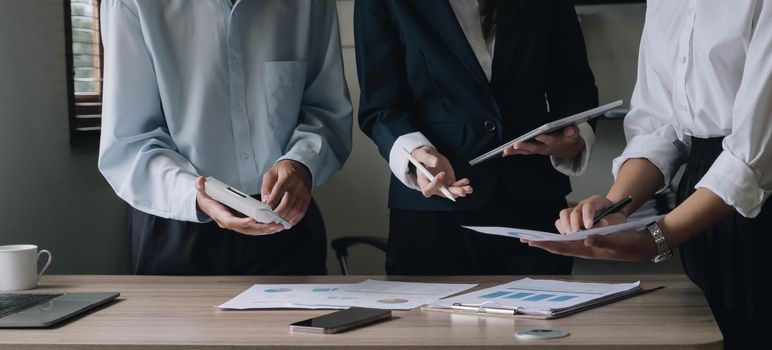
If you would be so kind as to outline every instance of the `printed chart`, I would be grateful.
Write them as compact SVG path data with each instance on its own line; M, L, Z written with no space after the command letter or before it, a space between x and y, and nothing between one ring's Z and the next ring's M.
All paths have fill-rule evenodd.
M511 291L498 291L480 296L481 299L494 299L501 298L513 300L530 301L540 301L545 300L558 302L571 300L579 297L578 295L566 294L558 294L551 291L548 293L544 291L539 291L527 292L521 291L517 292Z
M388 281L368 280L341 288L330 293L325 300L315 305L344 306L350 306L397 310L407 310L419 307L438 299L464 291L475 286L474 284L423 283ZM303 305L310 305L303 301Z
M267 284L256 284L251 287L237 296L218 307L222 309L234 309L238 310L251 309L286 308L298 308L311 309L315 308L326 309L339 309L345 307L325 305L317 307L308 305L298 306L296 303L300 301L316 304L326 301L331 294L337 290L348 286L348 284L291 284L287 285Z
M613 284L601 283L573 282L550 280L538 280L526 278L519 280L493 287L433 302L430 306L441 308L453 308L453 306L464 306L505 309L512 310L522 313L546 315L600 301L640 289L640 283Z

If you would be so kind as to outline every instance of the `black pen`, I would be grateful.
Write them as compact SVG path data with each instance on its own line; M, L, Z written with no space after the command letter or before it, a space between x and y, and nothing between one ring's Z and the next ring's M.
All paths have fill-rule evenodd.
M608 215L612 214L618 211L631 202L632 198L629 196L627 196L622 199L594 217L593 222L593 227L598 224L599 221Z

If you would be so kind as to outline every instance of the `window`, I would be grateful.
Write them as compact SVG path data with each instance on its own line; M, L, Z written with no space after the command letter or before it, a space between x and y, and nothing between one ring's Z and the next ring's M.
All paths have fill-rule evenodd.
M68 89L69 96L70 134L71 143L77 142L86 138L95 138L99 131L101 123L103 56L103 52L100 37L99 7L101 0L70 0L65 2L65 21L67 41Z

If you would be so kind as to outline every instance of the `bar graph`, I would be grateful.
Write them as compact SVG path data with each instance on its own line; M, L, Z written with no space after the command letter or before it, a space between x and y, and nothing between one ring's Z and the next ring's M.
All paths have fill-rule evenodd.
M480 296L480 298L488 299L492 299L504 296L510 294L510 292L506 291L497 291L499 292L495 292L488 294Z
M533 293L528 293L522 292L520 293L515 293L507 296L504 298L511 299L520 299L533 295Z
M555 301L559 302L566 301L576 298L578 296L572 295L563 295L556 297L549 300L550 301Z
M502 291L497 291L479 296L479 298L486 299L496 299L501 298L511 300L518 300L526 302L548 301L559 302L569 301L578 297L577 295L563 294L553 294L533 292L524 292Z
M550 294L538 294L531 297L524 299L526 301L540 301L546 299L553 298L551 297L556 297L556 295Z

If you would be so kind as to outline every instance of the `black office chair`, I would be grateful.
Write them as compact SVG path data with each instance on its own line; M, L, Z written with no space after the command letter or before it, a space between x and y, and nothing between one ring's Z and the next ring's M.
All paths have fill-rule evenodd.
M331 246L335 253L340 265L343 275L350 275L350 269L348 263L348 248L358 244L363 244L371 246L385 253L387 248L387 242L386 238L371 236L345 236L331 240Z

